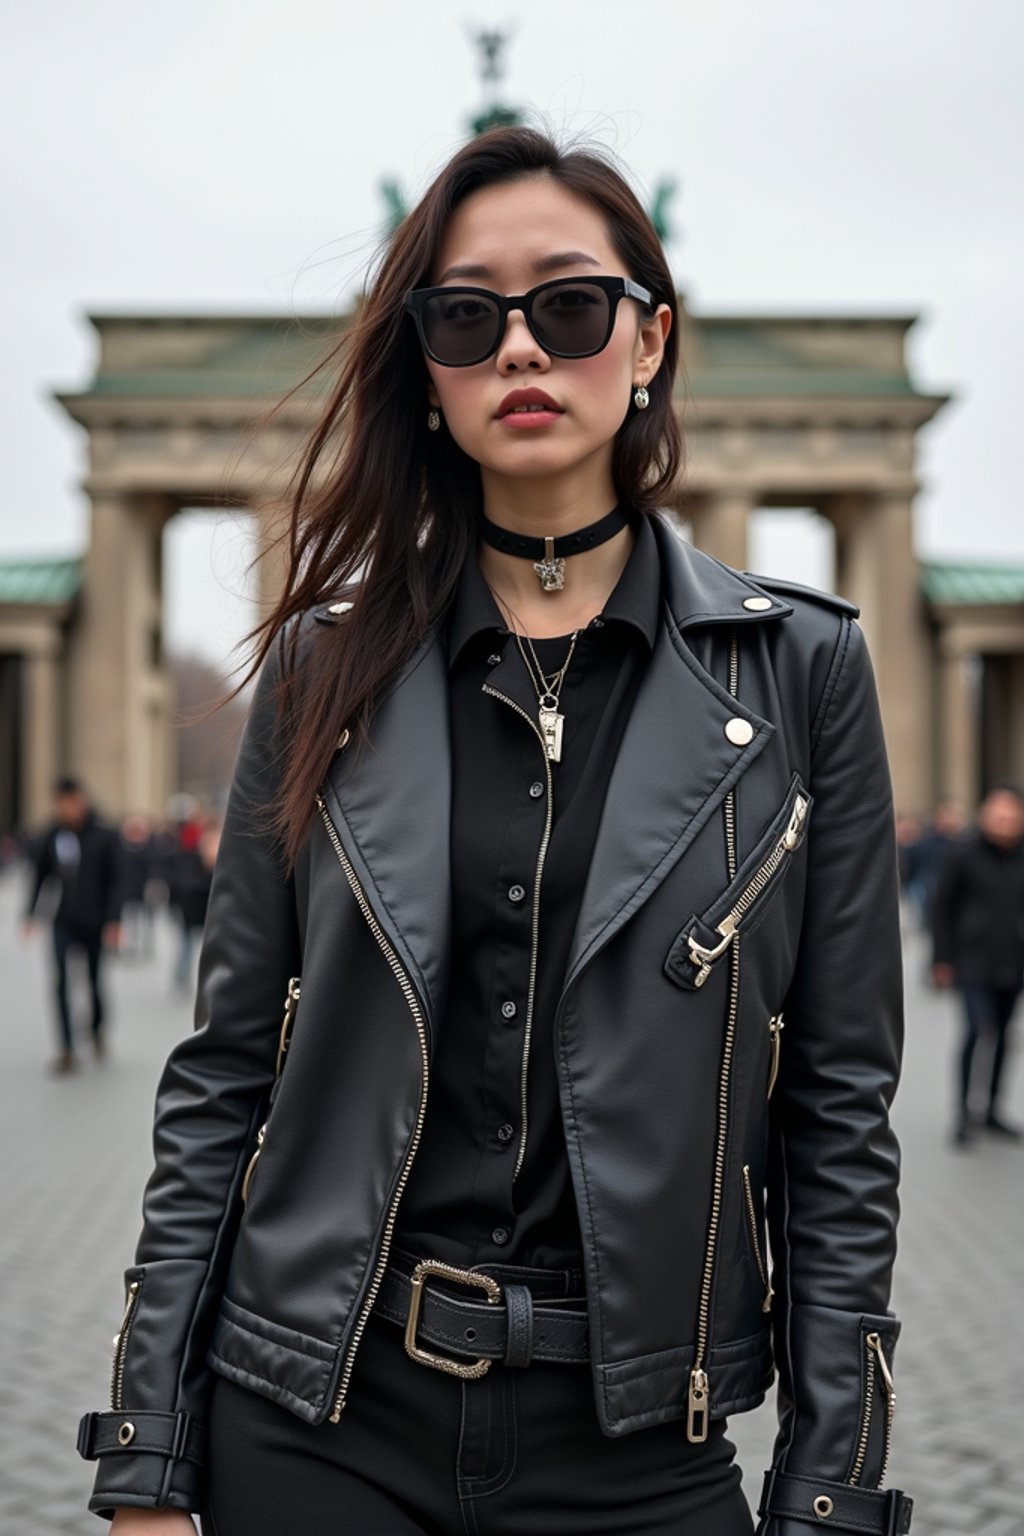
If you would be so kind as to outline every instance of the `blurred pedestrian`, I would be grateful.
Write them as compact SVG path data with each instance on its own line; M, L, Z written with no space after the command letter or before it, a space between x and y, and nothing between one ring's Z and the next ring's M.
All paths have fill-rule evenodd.
M179 851L171 875L171 904L177 915L180 931L180 941L174 976L175 987L180 991L190 991L194 956L204 926L219 841L219 827L212 822L201 830L196 826Z
M1000 1111L1009 1027L1024 979L1024 798L1018 789L1003 785L992 788L980 806L975 831L951 851L940 872L933 901L933 979L939 987L956 986L961 992L964 1014L963 1035L957 1058L958 1103L953 1138L961 1145L970 1140L976 1124L971 1112L976 1047L984 1035L992 1045L984 1127L999 1135L1019 1140L1022 1131L1006 1122Z
M120 938L120 868L117 832L100 820L78 779L63 776L55 786L55 818L38 845L34 860L34 874L22 930L27 938L38 924L37 912L45 888L56 888L56 901L52 914L55 972L56 1010L60 1044L52 1070L64 1074L76 1066L73 1023L69 997L68 963L71 952L81 952L86 960L91 1000L90 1031L95 1055L100 1058L105 1052L104 1032L105 1010L101 985L101 963L105 947L116 948Z
M156 870L153 835L147 817L133 813L122 820L120 832L120 857L122 892L121 920L122 928L121 954L142 958L152 955L154 927L153 889Z
M932 907L940 873L953 849L962 839L964 832L964 818L957 802L945 799L936 806L930 820L921 830L918 836L901 848L901 874L905 890L913 903L924 927L931 928Z

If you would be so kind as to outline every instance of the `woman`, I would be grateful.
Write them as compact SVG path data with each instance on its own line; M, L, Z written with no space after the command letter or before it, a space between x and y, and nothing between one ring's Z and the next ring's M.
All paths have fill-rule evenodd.
M79 1448L101 1460L91 1507L115 1515L114 1536L187 1535L190 1509L218 1536L267 1532L749 1534L724 1416L758 1404L778 1367L783 1422L761 1530L794 1536L814 1525L861 1532L906 1529L908 1505L878 1488L888 1447L895 1320L887 1312L898 1156L885 1118L898 1067L900 976L890 792L873 687L853 609L838 599L740 575L683 545L655 512L677 475L675 293L655 232L622 178L603 160L516 128L479 138L457 153L392 239L359 314L343 371L298 479L286 591L263 631L261 682L236 771L202 954L196 1032L173 1052L158 1095L155 1168L114 1358L112 1411L83 1419Z

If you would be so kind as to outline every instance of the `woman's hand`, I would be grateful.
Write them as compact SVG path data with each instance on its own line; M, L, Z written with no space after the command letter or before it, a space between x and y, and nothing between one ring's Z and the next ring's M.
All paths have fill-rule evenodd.
M196 1536L196 1528L190 1515L181 1511L122 1508L116 1511L110 1528L111 1536Z

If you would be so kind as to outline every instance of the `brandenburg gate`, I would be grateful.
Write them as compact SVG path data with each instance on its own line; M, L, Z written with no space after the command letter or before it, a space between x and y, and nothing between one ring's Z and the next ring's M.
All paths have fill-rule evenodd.
M57 397L87 435L86 493L91 501L91 528L78 595L69 609L63 685L45 696L64 697L63 718L49 736L64 743L54 767L79 772L107 814L162 810L171 789L168 685L162 644L161 537L165 524L182 508L237 507L255 513L264 548L272 542L290 469L317 411L323 383L301 384L336 339L345 322L331 317L99 315L90 318L99 342L95 375L86 388ZM908 371L905 346L913 317L705 316L682 311L684 373L677 382L678 407L687 433L689 462L672 510L697 545L732 565L747 569L749 519L758 508L814 508L835 532L835 589L858 604L874 659L893 768L897 805L907 813L923 813L946 787L937 768L931 633L914 546L917 431L934 417L947 397L918 391ZM36 775L24 809L38 816L49 788ZM262 566L262 597L269 598L282 573L272 560Z

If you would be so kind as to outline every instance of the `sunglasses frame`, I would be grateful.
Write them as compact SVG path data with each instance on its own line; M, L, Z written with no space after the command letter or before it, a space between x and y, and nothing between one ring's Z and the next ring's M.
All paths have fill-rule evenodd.
M653 310L653 297L649 291L629 278L601 275L587 275L550 279L519 295L502 295L486 288L457 284L412 290L405 295L404 307L414 320L421 345L427 357L440 366L449 367L475 366L491 357L498 351L505 334L509 314L514 310L520 311L532 336L548 355L569 360L576 360L597 355L607 346L613 332L619 301L629 297ZM536 331L532 317L532 306L538 295L551 288L583 283L601 288L609 298L608 328L599 346L582 353L565 353L550 347ZM454 294L470 294L490 299L497 307L497 326L494 344L479 356L463 362L450 362L436 355L428 343L423 318L424 306L433 297Z

